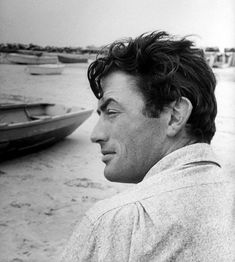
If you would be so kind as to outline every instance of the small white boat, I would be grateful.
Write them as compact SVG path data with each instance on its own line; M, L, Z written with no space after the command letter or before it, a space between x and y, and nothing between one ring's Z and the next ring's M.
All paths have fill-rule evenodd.
M7 56L7 60L11 62L11 63L20 64L37 64L35 65L44 64L57 64L58 62L58 57L56 56L48 56L41 53L33 55L16 53L9 53Z
M27 66L26 71L33 75L53 75L62 74L63 71L65 66L60 64L46 64L42 65L33 65Z

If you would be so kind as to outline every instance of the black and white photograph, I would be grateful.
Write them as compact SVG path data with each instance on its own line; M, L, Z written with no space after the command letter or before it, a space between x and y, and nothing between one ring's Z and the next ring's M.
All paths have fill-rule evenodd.
M229 0L65 0L0 0L0 244L0 262L235 262L235 52L235 0Z

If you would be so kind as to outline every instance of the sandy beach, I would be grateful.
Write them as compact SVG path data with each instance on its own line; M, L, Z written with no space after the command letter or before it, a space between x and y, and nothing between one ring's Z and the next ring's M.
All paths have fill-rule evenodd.
M51 262L56 261L73 230L75 225L81 218L85 211L97 201L113 195L130 186L108 182L103 176L103 165L100 159L99 147L89 141L91 131L97 119L95 111L91 117L78 128L72 135L60 142L44 150L22 157L0 163L0 210L1 214L0 223L0 262ZM37 76L29 75L25 70L26 66L9 64L0 64L0 77L1 81L0 92L0 103L41 102L61 103L68 106L77 105L87 108L96 108L96 100L89 88L86 73L88 64L66 65L63 75ZM235 67L232 68L219 69L215 70L218 81L216 92L218 103L217 132L211 144L223 164L234 177L235 170L235 115Z

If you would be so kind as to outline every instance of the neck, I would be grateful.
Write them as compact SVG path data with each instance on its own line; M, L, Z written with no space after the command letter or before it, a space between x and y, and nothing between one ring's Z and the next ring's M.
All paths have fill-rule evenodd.
M182 137L182 138L177 140L172 143L170 143L170 144L165 152L166 152L164 156L165 156L179 149L188 145L194 144L197 143L197 140L191 137L185 136L186 137Z

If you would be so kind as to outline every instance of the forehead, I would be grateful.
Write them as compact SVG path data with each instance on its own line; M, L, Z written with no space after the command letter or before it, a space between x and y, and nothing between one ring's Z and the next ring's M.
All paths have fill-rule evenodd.
M139 100L143 102L143 96L139 90L138 88L137 81L136 77L120 71L116 71L111 73L103 78L101 82L102 87L103 91L103 97L99 100L98 105L101 104L106 101L106 100L111 98L115 100L115 101L119 103L126 102L130 102L130 100Z

